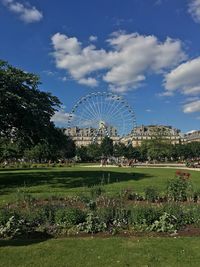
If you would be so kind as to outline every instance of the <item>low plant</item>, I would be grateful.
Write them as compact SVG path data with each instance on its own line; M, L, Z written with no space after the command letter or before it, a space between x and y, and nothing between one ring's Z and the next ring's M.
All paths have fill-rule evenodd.
M176 177L168 181L167 188L167 192L169 200L176 201L186 201L190 196L191 198L192 192L192 185L189 179L187 179L180 177Z
M101 186L99 185L95 185L91 187L90 188L90 194L92 199L95 199L104 193L105 193L105 190L102 184Z
M58 209L55 213L55 222L57 225L66 226L71 226L76 225L85 221L85 213L81 210L77 208L69 207L71 208L62 208Z
M0 225L4 225L9 219L10 217L14 215L14 212L10 211L9 209L5 207L6 208L1 208L0 211Z
M32 205L32 204L34 200L34 199L28 191L27 190L25 185L22 189L18 189L15 196L16 201L18 204L22 204L23 202L23 206L25 203L27 206Z
M157 188L155 187L149 186L151 187L146 187L145 190L145 198L147 201L154 202L157 200L158 200L159 196L159 194Z
M154 221L158 220L161 215L161 209L156 207L142 206L137 206L131 209L131 223L134 225L143 225L143 224L148 226L155 222Z
M173 215L167 213L167 212L163 212L165 213L161 215L158 220L154 221L154 222L149 228L150 231L163 232L176 232L177 230L177 222L176 224L177 218Z
M25 220L16 218L17 217L13 216L8 219L8 220L5 224L0 226L0 237L5 238L13 238L26 234L32 230L31 225L28 224Z
M77 229L86 233L96 233L105 231L107 228L107 226L105 222L101 222L98 216L96 216L93 212L89 212L87 215L86 220L85 222L81 223L77 226Z
M87 207L88 208L92 211L96 210L97 205L96 202L97 201L91 200L90 199L86 205Z
M200 189L199 189L195 191L194 190L193 197L193 201L195 202L199 202L200 198Z
M141 201L145 200L143 199L145 198L141 195L137 193L132 191L132 189L128 188L123 190L122 189L121 196L122 198L126 200Z

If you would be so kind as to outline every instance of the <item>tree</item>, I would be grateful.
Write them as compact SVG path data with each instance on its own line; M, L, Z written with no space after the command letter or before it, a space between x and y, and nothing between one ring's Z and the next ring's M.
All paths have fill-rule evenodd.
M96 143L93 143L87 146L87 154L89 158L93 161L98 160L101 156L101 150L100 145Z
M87 151L87 147L85 146L80 146L82 147L78 147L76 151L76 156L83 162L87 162L91 160L92 159L88 156Z
M0 141L0 162L3 161L15 161L22 157L23 153L20 142L11 142L9 139L5 138L1 138Z
M4 61L0 61L0 137L7 137L13 140L17 140L21 139L24 145L28 147L35 145L40 142L41 139L44 139L48 136L49 128L55 127L51 121L51 118L61 103L57 97L51 95L51 93L39 91L37 86L40 84L39 77L35 75L13 67Z
M35 161L40 163L43 162L47 162L50 158L51 153L49 145L45 142L43 143L39 143L30 149L25 151L25 157L29 160Z
M46 162L50 160L55 161L60 160L58 159L63 160L71 158L75 156L75 153L76 149L74 141L72 140L64 134L62 130L58 128L52 128L48 139L40 140L42 141L33 147L25 151L25 158L31 160L41 162Z
M121 143L117 144L114 144L113 149L113 155L116 157L121 157L125 156L126 152L126 148L125 144Z
M143 141L142 144L140 151L143 158L146 159L154 160L163 161L167 158L170 158L170 155L171 145L165 141L159 138L155 138L157 139L147 140Z
M135 159L139 160L141 156L140 153L139 149L132 146L133 145L128 145L126 148L124 156L128 159Z
M101 146L101 152L103 156L108 157L113 155L113 142L111 138L110 140L110 138L106 136L102 141Z

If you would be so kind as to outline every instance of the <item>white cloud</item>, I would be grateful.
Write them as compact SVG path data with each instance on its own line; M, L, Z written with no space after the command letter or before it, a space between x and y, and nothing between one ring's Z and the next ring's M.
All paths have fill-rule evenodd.
M88 78L83 78L78 81L79 84L88 85L86 86L95 87L98 85L98 81L95 79L90 77Z
M180 65L165 76L165 87L167 91L172 93L173 91L178 90L182 92L183 94L188 95L199 95L200 93L200 57L199 57L187 62Z
M67 125L67 124L69 117L69 113L67 113L63 110L62 110L55 112L56 113L52 116L51 121L52 121L57 124L63 124Z
M54 76L56 73L50 70L43 70L45 71L41 71L48 76Z
M168 96L172 96L175 94L171 91L165 91L163 92L158 94L158 96L163 97Z
M190 13L192 17L195 22L200 23L200 0L190 0L188 8L188 12Z
M188 96L186 100L187 104L183 105L183 112L185 113L200 112L200 102L199 98L200 94L200 57L198 57L194 59L181 64L170 72L165 77L164 85L166 90L164 94L166 95L169 94L173 95L175 91L178 91L184 95Z
M14 0L2 0L3 4L12 12L18 15L21 20L27 23L31 23L40 21L43 17L43 16L42 12L38 10L35 6L30 6L30 4L27 4L25 5L21 3Z
M89 41L94 42L96 42L98 38L97 36L92 35L89 37Z
M150 109L146 109L146 112L151 113L153 111Z
M131 89L138 87L142 81L144 81L149 73L160 73L175 66L187 58L182 49L182 45L180 41L167 38L164 42L160 42L154 35L144 36L137 33L128 34L124 32L114 32L107 41L110 47L108 51L104 49L98 49L93 44L83 47L81 42L75 37L69 37L61 33L57 33L51 37L54 50L53 54L58 68L64 69L78 82L85 85L94 86L98 85L98 79L93 77L95 74L104 81L108 83L111 90L116 92L125 92ZM104 75L98 75L102 73L103 71Z
M184 113L187 113L200 112L200 100L196 100L198 101L195 101L185 104L183 108Z

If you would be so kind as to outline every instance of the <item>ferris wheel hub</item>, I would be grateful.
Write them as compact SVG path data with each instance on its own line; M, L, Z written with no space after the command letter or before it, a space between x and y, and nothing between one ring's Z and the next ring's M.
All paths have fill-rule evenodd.
M99 129L103 129L106 128L106 123L104 121L100 121L99 124Z

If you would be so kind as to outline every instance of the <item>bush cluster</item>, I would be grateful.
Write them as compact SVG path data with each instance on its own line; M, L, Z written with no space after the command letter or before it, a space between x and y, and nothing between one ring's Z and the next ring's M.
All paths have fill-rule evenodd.
M17 193L15 202L0 209L0 238L14 238L34 232L44 233L49 235L58 236L65 234L85 232L90 233L106 232L114 234L123 231L145 231L168 232L175 232L186 225L193 224L200 225L200 206L194 202L199 201L200 191L192 192L192 185L189 179L185 179L185 177L180 176L170 180L167 185L166 196L160 196L156 187L147 187L143 195L135 194L130 188L120 192L118 196L109 197L105 193L105 187L101 185L92 186L89 190L89 194L85 195L83 194L69 198L58 198L54 197L44 200L37 200L25 192L21 191ZM187 204L183 203L188 200Z
M90 200L96 205L88 205L88 203L82 203L82 207L77 200L71 200L63 204L58 202L49 202L48 204L35 201L36 202L27 204L26 208L22 209L20 203L2 208L0 211L0 238L15 238L26 235L30 233L38 232L54 236L60 236L64 234L77 233L83 232L90 233L107 232L113 234L123 231L145 231L168 232L174 232L185 226L185 225L192 224L200 225L200 206L193 203L188 204L172 202L158 205L147 203L142 205L140 204L128 205L122 202L119 204L118 199L101 196L95 200Z

